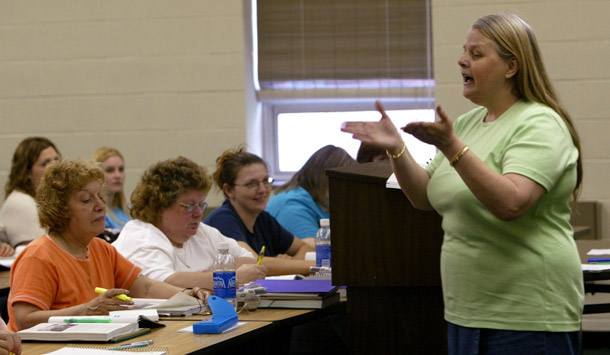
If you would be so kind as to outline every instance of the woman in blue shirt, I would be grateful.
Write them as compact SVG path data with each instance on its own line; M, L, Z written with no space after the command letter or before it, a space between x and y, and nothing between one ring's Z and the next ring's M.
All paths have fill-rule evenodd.
M278 188L275 195L271 197L266 209L285 228L297 237L314 246L314 239L319 226L319 219L329 218L329 197L328 178L325 174L326 169L358 164L344 149L332 145L328 145L321 148L312 155L298 172L285 184Z
M105 226L107 231L117 235L126 223L132 219L129 215L123 188L125 179L125 168L123 156L117 149L106 147L100 147L93 155L93 159L100 163L101 167L104 172L105 182L104 188L107 195L106 222Z

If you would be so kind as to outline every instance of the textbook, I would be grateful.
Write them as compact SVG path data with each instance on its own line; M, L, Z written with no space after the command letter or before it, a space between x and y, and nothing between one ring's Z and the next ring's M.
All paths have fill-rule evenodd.
M114 311L110 312L108 316L53 316L48 319L47 323L69 323L71 322L84 323L137 323L140 328L148 328L152 329L166 326L164 324L158 323L159 319L159 316L156 309L141 309L139 310L134 310Z
M134 304L130 309L156 309L160 316L190 316L194 314L201 314L209 312L209 308L198 299L187 295L181 292L179 292L169 299L153 299L133 298Z
M340 298L337 287L332 285L331 280L259 280L252 282L266 288L268 292L260 295L261 301L258 308L292 308L315 309L323 308L333 304L339 302Z
M111 341L113 338L135 332L139 330L138 323L70 323L65 322L61 323L41 323L33 327L16 332L23 340L46 341L79 341L104 342Z

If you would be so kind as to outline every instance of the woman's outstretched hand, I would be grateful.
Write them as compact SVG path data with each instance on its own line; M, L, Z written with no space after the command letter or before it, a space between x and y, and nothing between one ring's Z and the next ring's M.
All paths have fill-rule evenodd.
M437 106L436 110L440 120L433 122L413 122L408 124L402 128L403 131L412 135L421 141L433 145L442 150L451 145L454 139L457 139L453 130L453 122L442 108L441 106Z
M384 108L380 101L376 101L377 110L381 113L381 119L376 122L367 122L357 121L345 122L342 124L341 131L352 134L353 138L376 147L389 150L390 151L399 151L404 146L400 134L386 113Z

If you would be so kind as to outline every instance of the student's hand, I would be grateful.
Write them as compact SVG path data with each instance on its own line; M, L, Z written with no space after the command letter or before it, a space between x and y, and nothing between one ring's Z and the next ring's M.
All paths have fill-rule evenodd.
M8 355L12 353L16 355L21 355L22 351L21 339L16 333L5 330L0 330L0 355Z
M257 280L266 278L267 269L264 265L250 264L244 264L237 268L236 272L236 276L238 284L243 284L251 282Z
M3 241L0 245L0 257L5 257L12 256L15 252L15 250L8 244L4 242Z
M188 295L192 297L194 297L202 301L206 304L207 304L207 298L212 295L212 291L204 288L196 287L191 288L193 289L185 289L183 292Z
M122 294L128 294L130 290L122 289L110 289L105 292L101 294L97 297L85 304L86 310L86 315L107 315L110 311L125 310L125 306L134 304L134 301L125 301L115 297L116 296Z

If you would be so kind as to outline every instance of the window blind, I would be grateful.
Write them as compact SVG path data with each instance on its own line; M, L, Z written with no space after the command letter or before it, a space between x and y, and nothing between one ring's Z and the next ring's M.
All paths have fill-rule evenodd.
M258 52L258 85L261 90L363 89L418 87L433 86L431 42L429 0L258 0L256 12L256 33Z

